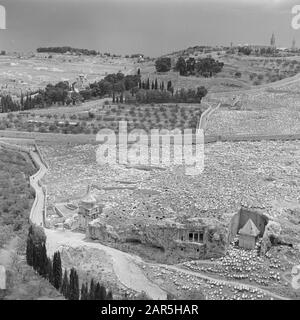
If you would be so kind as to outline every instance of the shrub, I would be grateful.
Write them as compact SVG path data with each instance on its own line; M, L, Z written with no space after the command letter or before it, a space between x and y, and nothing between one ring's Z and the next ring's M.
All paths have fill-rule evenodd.
M158 58L155 62L156 71L159 72L166 72L170 71L171 67L171 58L165 57L161 57L163 58Z

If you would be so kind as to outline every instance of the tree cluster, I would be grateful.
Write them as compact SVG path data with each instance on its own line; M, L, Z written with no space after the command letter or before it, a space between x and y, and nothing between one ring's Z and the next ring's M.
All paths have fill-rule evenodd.
M139 89L150 90L157 90L164 91L165 89L173 94L174 90L174 88L171 80L168 81L166 87L164 81L161 81L159 84L157 79L150 81L149 77L146 81L141 81L140 79L138 86Z
M21 105L18 101L14 101L10 95L4 95L6 96L1 96L1 112L3 113L17 111L21 110Z
M158 58L155 62L156 71L159 72L167 72L171 70L171 58L167 57L160 57L162 58Z
M256 55L257 56L271 56L275 55L277 51L276 48L271 47L253 48L252 48L248 46L243 46L245 47L240 47L238 48L238 52L239 54L248 55L248 56L252 54Z
M140 103L200 103L202 99L207 93L207 89L203 87L199 87L195 90L191 89L186 90L186 89L177 90L174 94L169 91L165 90L147 90L141 89L137 92L136 97L136 101Z
M200 59L195 60L195 58L191 57L185 60L183 57L179 57L174 68L174 70L179 72L181 76L195 75L199 75L205 77L211 77L216 74L222 71L223 67L224 67L224 63L216 60L211 57L200 58Z
M65 298L69 300L113 300L113 296L111 291L107 291L105 287L98 282L97 283L92 279L89 287L87 283L83 283L80 291L79 286L79 279L77 270L73 267L70 271L70 273L65 269L63 274L60 252L59 251L55 252L53 258L51 259L47 257L46 244L46 237L42 228L34 225L31 225L28 232L26 251L26 256L27 264L37 271L39 275L40 275L49 281L56 289L60 291Z
M129 91L137 87L140 80L140 75L126 75L126 76L122 73L118 73L116 74L110 74L100 81L90 84L90 88L85 91L87 92L80 92L84 99L88 94L90 98L91 97L96 97L101 98L107 95L110 95L114 93L122 93L125 91Z
M100 54L95 50L81 49L69 47L70 46L65 46L61 47L43 47L37 48L37 52L42 53L55 53L64 54L68 52L77 54L88 55L95 55Z

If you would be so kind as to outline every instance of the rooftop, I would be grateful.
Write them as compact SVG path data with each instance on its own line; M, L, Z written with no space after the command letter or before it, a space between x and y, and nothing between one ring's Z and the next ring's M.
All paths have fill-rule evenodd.
M243 228L240 229L239 234L243 235L247 235L257 237L260 232L256 226L250 218L246 223Z

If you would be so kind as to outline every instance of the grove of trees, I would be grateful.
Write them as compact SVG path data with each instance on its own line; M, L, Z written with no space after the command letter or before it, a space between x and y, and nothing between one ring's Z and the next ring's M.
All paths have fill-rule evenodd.
M42 53L55 53L64 54L68 52L73 53L87 55L95 55L100 54L95 50L81 49L73 48L68 46L65 46L61 47L43 47L37 48L37 52Z
M171 58L167 57L160 57L162 58L158 58L155 62L156 71L159 72L167 72L171 70Z
M39 275L48 280L56 289L60 291L65 298L69 300L113 300L112 292L106 290L105 286L96 281L92 278L89 287L87 283L82 283L81 290L79 287L79 278L77 270L75 268L71 268L70 273L65 269L63 274L60 252L59 251L55 252L52 259L47 257L46 244L46 237L43 229L39 226L31 225L28 232L26 251L26 260L28 265L33 267L33 269L37 271Z
M221 72L224 66L224 63L214 59L212 57L208 57L202 58L195 60L195 58L191 57L185 60L183 57L179 57L174 68L174 70L179 72L181 76L195 75L199 75L205 77L211 77L220 72Z
M136 101L140 103L196 103L200 103L202 99L207 93L207 89L204 87L199 87L196 89L187 89L189 90L184 89L178 90L174 93L167 90L150 90L140 89L136 94Z

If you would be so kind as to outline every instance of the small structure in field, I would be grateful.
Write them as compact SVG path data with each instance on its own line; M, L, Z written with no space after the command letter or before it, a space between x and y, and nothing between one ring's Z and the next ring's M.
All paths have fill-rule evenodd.
M260 232L254 223L250 218L241 230L240 228L239 235L239 245L241 248L248 249L254 249L255 247L256 241L258 236Z

